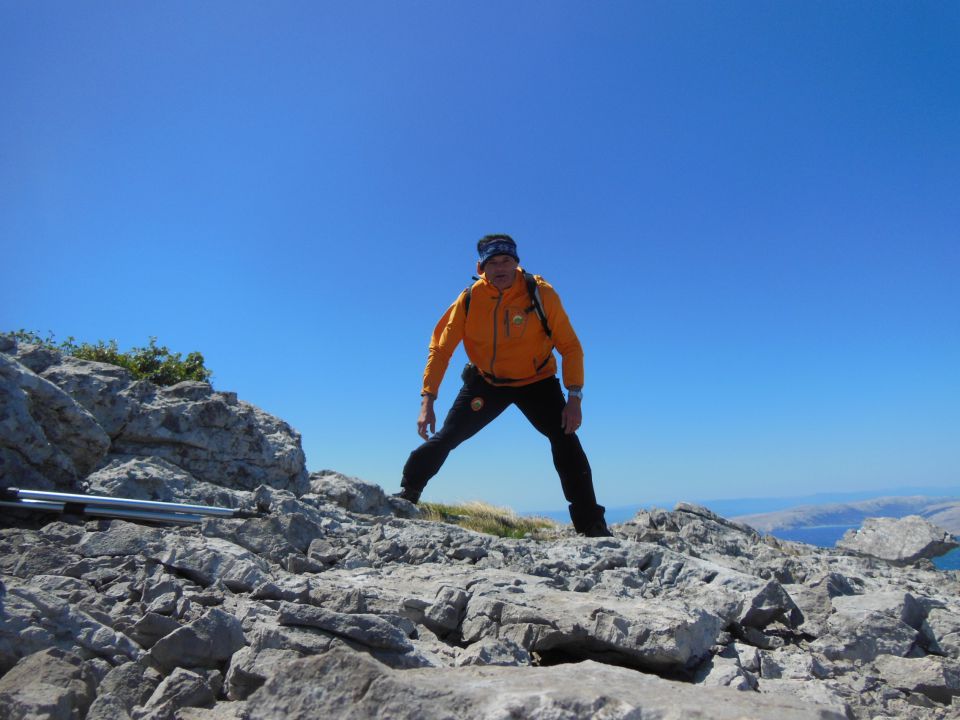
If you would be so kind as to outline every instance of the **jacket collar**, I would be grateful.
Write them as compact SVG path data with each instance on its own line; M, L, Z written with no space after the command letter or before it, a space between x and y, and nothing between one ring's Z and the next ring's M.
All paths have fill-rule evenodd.
M513 284L507 290L503 291L503 296L506 297L517 292L518 288L524 289L523 268L519 266L515 272L515 279ZM485 275L482 275L478 281L480 287L495 297L500 295L501 291L495 286L487 280Z

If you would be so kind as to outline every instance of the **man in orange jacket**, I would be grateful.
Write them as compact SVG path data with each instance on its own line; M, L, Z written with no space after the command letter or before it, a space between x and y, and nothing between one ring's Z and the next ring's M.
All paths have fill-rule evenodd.
M449 307L434 329L424 374L418 432L425 442L411 453L405 465L399 496L416 504L429 479L437 473L451 450L480 430L512 404L516 404L532 425L549 439L553 457L575 529L588 536L609 536L602 505L597 505L589 462L575 433L582 421L583 351L557 293L540 276L532 276L536 283L533 297L519 262L515 241L508 235L487 235L478 242L478 280ZM435 432L434 402L452 353L462 340L470 363L464 373L464 383L439 432ZM562 376L570 397L565 398L558 378L554 346L563 357Z

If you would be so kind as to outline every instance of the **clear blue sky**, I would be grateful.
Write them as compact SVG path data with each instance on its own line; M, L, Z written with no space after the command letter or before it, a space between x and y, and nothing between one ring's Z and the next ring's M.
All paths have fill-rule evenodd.
M953 2L463 2L448 0L397 2L175 2L0 0L0 327L138 345L152 335L176 351L203 351L217 386L282 417L301 432L310 470L330 468L396 489L406 456L419 441L415 429L422 369L432 325L474 273L474 240L493 231L515 236L524 265L557 287L586 349L584 440L601 502L610 505L960 484L960 4ZM546 443L514 409L456 452L425 493L431 501L482 499L524 510L564 507ZM437 402L441 417L457 389L458 353Z

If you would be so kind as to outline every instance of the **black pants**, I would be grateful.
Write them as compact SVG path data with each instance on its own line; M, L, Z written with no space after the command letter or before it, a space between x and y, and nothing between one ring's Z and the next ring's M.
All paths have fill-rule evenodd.
M559 380L555 377L520 387L494 386L478 377L463 385L439 431L411 453L404 467L401 486L419 493L440 469L451 450L478 432L512 404L516 405L535 428L549 439L554 463L557 470L575 529L581 533L603 518L604 508L597 504L589 463L577 435L565 433L561 426L561 415L566 402Z

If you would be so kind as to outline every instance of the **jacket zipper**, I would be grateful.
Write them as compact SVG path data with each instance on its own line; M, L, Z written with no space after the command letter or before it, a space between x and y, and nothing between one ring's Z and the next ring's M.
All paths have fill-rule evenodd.
M496 377L494 369L497 351L498 331L498 312L503 296L503 291L499 291L499 295L495 307L493 315L493 351L491 359L490 374L492 377Z

